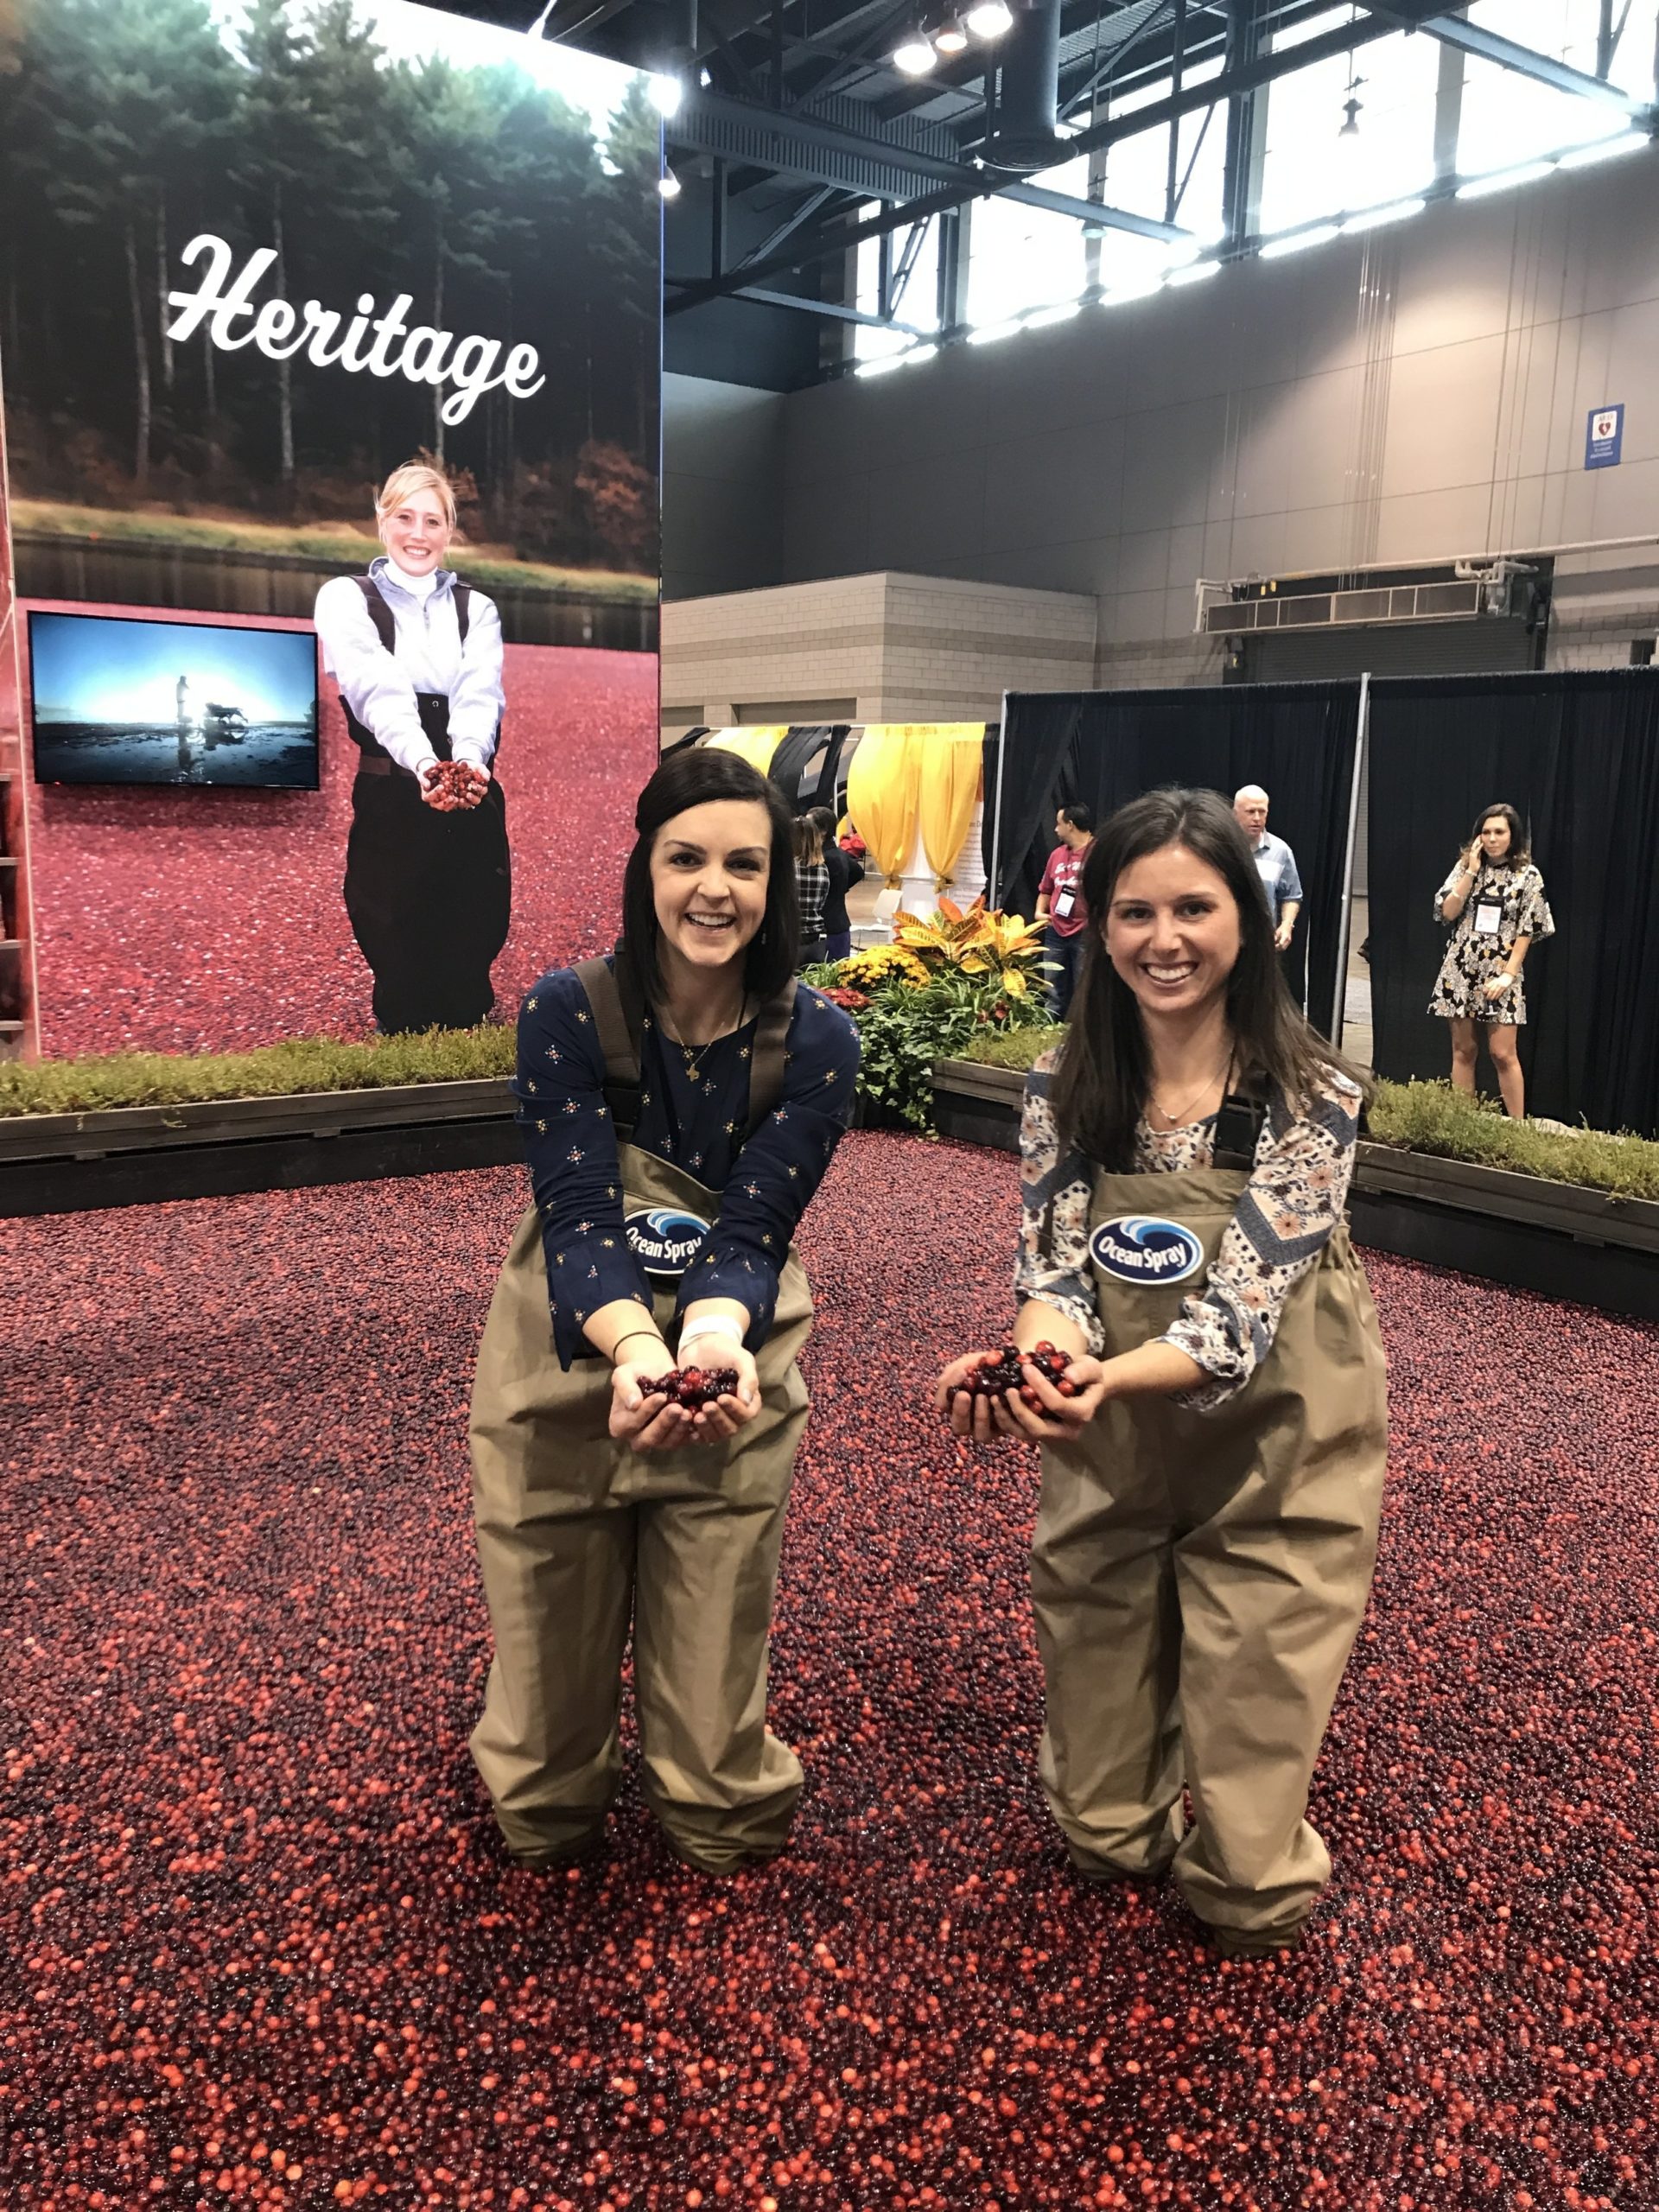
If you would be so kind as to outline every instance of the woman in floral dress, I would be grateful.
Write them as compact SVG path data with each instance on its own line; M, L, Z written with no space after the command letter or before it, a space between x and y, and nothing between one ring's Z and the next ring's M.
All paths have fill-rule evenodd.
M1531 859L1526 830L1516 808L1500 802L1482 810L1468 845L1435 896L1435 918L1452 926L1452 935L1431 995L1429 1012L1451 1022L1452 1086L1472 1096L1476 1088L1477 1036L1484 1032L1507 1114L1517 1120L1524 1118L1524 1079L1518 1056L1516 1031L1527 1020L1522 970L1531 944L1555 933L1541 873Z

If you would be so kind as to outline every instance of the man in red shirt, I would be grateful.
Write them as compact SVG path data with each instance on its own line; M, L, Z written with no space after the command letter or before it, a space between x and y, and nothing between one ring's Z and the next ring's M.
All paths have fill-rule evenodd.
M1061 842L1051 853L1040 882L1035 917L1046 924L1046 958L1049 968L1051 1001L1055 1020L1063 1022L1067 1017L1087 937L1089 914L1082 895L1081 877L1093 836L1093 811L1084 803L1063 804L1056 816L1055 830Z

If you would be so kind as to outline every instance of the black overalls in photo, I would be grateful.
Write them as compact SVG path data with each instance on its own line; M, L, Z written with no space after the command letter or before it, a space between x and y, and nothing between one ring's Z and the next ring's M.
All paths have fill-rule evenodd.
M511 880L504 794L493 775L478 807L444 813L425 804L416 776L393 760L342 696L346 726L362 756L354 784L343 893L353 935L374 976L372 1006L377 1027L384 1033L472 1027L487 1018L495 1002L490 967L505 943L510 921ZM416 700L423 732L440 761L451 760L447 696L420 692ZM397 632L391 610L369 576L355 578L382 644L395 658ZM469 589L459 583L453 589L459 636L464 646L468 627Z

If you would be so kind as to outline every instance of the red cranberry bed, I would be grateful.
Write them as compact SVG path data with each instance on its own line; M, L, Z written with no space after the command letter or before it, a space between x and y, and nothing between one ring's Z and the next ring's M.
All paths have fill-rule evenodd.
M1609 2212L1659 2204L1656 1544L1656 1332L1390 1259L1371 1263L1394 1372L1392 1476L1375 1600L1335 1715L1313 1807L1338 1871L1305 1947L1271 1961L1218 1961L1168 1889L1085 1888L1070 1876L1033 1776L1041 1702L1024 1580L1037 1471L1027 1447L959 1445L926 1403L945 1356L1000 1340L1007 1318L1014 1166L985 1152L872 1133L849 1139L806 1227L820 1319L808 1360L815 1398L784 1554L771 1713L810 1779L789 1854L723 1885L679 1867L627 1787L606 1858L549 1877L505 1862L465 1750L489 1652L470 1535L464 1420L473 1352L524 1184L508 1169L5 1224L0 1680L0 2202L7 2212L195 2205L488 2207L494 2212L859 2212L907 2207Z
M340 893L356 757L331 678L321 682L322 790L312 792L197 788L33 788L29 798L43 1049L54 1058L131 1049L186 1052L244 1049L300 1035L369 1035L372 976L353 939ZM594 917L612 916L632 830L632 798L656 760L657 658L647 653L509 645L504 666L508 718L499 760L513 866L512 931L494 967L498 1014L508 1020L541 969L604 950L613 935Z

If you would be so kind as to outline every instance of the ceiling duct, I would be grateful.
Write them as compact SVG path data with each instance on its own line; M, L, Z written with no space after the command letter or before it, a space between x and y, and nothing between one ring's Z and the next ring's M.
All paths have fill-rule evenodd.
M1057 114L1061 0L1038 0L1027 5L1014 0L1013 23L997 49L1000 81L994 124L985 153L987 166L1025 174L1049 168L1065 158L1068 143L1057 131Z

